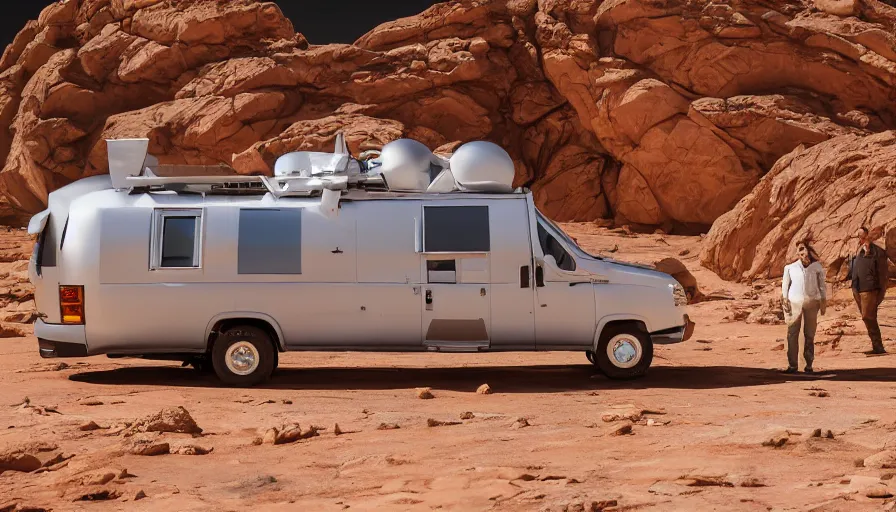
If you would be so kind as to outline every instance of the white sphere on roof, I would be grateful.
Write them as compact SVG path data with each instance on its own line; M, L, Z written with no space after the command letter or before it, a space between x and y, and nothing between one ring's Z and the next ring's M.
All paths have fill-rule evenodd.
M465 190L480 192L512 192L515 173L514 164L508 153L501 147L493 143L485 141L475 141L464 144L458 148L450 158L450 167L456 182Z
M433 160L433 154L427 146L415 140L409 139L398 139L384 145L378 159L383 163L377 170L383 177L390 190L425 192L431 182L431 164Z

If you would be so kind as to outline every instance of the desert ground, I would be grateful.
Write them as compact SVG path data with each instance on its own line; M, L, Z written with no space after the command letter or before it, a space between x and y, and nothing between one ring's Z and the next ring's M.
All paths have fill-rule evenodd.
M689 307L698 326L694 338L682 344L659 347L649 376L633 382L613 382L596 372L582 353L428 354L291 353L282 355L278 372L268 384L254 389L225 389L212 377L172 363L124 359L41 360L33 336L0 339L0 468L20 467L0 473L0 510L387 510L763 510L861 511L894 509L896 451L896 355L870 357L861 353L871 347L847 290L837 289L818 331L816 376L785 375L784 326L774 324L775 308L767 302L779 294L778 281L732 284L697 266L701 237L636 235L579 224L565 226L585 248L621 260L650 263L668 256L681 259L695 275L703 292L712 299ZM892 293L880 312L886 344L896 354L896 296ZM24 269L21 258L4 257L0 274L20 288ZM5 253L28 254L26 236L17 232L0 234ZM432 399L421 399L419 388L431 388ZM492 393L476 393L486 383Z

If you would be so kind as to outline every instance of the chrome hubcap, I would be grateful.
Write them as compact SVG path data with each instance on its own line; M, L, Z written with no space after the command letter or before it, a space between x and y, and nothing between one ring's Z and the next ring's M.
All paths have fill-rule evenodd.
M231 372L238 375L248 375L252 373L257 369L259 362L259 355L255 347L250 342L241 341L231 345L227 351L225 358L226 365Z
M631 368L637 365L640 361L642 357L642 347L640 342L636 337L629 334L621 334L612 338L607 346L607 352L610 362L615 366L621 368Z

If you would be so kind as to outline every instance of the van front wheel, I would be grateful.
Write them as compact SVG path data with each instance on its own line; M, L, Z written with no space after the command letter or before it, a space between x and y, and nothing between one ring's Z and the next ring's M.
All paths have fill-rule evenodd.
M270 378L276 364L276 357L270 337L265 331L253 326L235 326L220 334L212 350L212 360L214 369L219 378L227 385L244 387L253 386L265 381Z
M652 362L653 354L653 345L649 335L634 325L625 324L621 325L611 325L603 330L595 355L598 367L608 378L621 380L637 378L646 374Z

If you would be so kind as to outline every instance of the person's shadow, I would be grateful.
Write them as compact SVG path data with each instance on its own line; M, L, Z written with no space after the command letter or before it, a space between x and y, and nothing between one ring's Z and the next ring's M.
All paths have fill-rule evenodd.
M830 381L856 381L896 382L896 370L884 368L828 370L812 375L786 374L774 369L727 366L660 366L652 368L644 378L626 381L611 381L590 365L530 365L524 366L434 367L280 367L270 381L257 387L265 389L326 390L383 390L425 387L456 391L474 391L480 384L487 383L497 393L548 393L615 388L646 389L718 389L755 386L797 381L817 386ZM141 366L111 370L79 372L68 377L74 381L103 385L199 387L214 387L223 386L213 374L201 374L189 368Z

